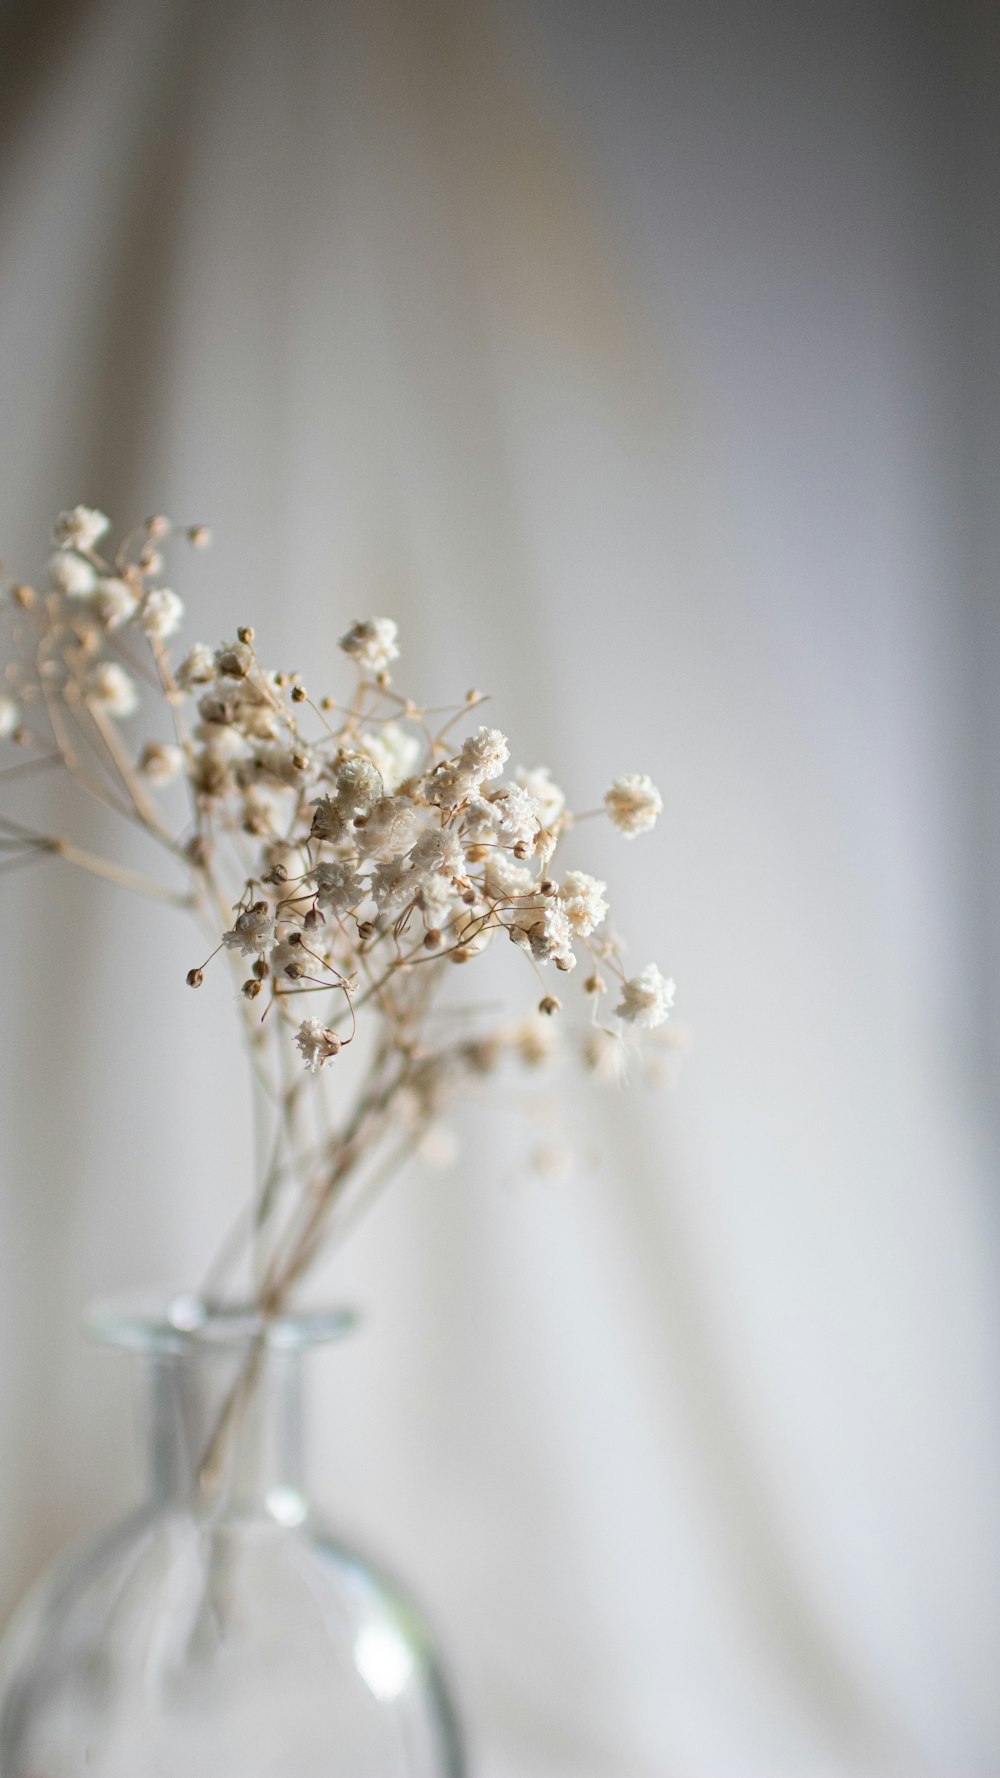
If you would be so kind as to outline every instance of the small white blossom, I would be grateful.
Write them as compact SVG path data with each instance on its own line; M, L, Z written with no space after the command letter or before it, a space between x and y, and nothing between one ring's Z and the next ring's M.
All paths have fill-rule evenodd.
M102 512L79 505L70 510L60 513L53 531L53 543L59 547L67 546L88 552L108 530L110 521Z
M444 808L454 808L476 796L484 783L500 776L509 754L509 745L506 738L498 729L482 726L464 740L458 757L431 772L425 782L426 793L431 803Z
M367 856L382 861L400 856L408 852L417 838L419 823L418 811L406 797L385 797L376 803L357 837L362 850Z
M55 551L49 558L48 570L51 583L54 589L68 596L81 597L89 595L94 589L97 579L95 569L88 561L68 550Z
M430 828L423 832L411 852L410 861L413 868L418 874L426 872L439 871L452 876L462 875L465 870L465 858L461 843L452 829Z
M274 920L266 903L258 902L241 912L237 918L233 929L223 934L223 942L227 948L238 950L242 956L258 956L270 950L275 941L275 931Z
M463 767L481 782L499 777L509 756L509 742L499 729L481 726L463 742L460 756Z
M87 697L102 707L107 714L118 719L128 717L137 709L139 701L138 692L133 680L124 668L114 661L105 661L97 664L91 671L84 682L84 690Z
M315 1074L326 1061L337 1055L341 1047L341 1041L337 1034L326 1027L317 1018L309 1018L302 1021L296 1034L295 1041L300 1050L307 1070Z
M325 796L317 800L314 807L311 826L311 836L318 841L334 842L340 838L345 828L345 819L333 798Z
M340 640L339 647L360 665L373 673L378 673L387 669L390 661L398 658L399 650L397 644L398 628L395 622L389 618L380 617L356 622Z
M391 796L403 781L410 777L418 763L423 749L423 744L418 737L409 733L397 724L389 721L379 729L365 735L359 745L380 772L386 793Z
M301 942L292 943L290 937L287 936L275 944L269 955L269 962L272 974L277 981L287 978L296 980L307 973L313 961L303 947Z
M337 775L334 798L336 809L344 820L351 820L358 816L367 817L375 804L385 794L381 776L377 768L369 758L363 755L356 755L344 760Z
M427 928L441 930L449 925L454 911L455 893L448 879L440 874L424 878L420 885L417 899Z
M458 759L437 768L425 778L422 788L429 802L436 806L447 810L456 808L475 797L480 787L480 780Z
M357 906L365 896L364 882L350 861L337 860L318 864L312 874L317 887L316 901L319 907L329 910L334 916L342 916Z
M524 930L531 953L536 961L543 964L552 961L563 970L572 969L577 962L572 948L573 934L565 909L557 899L546 901L544 909L525 916Z
M493 852L487 861L484 873L484 882L487 893L495 900L505 902L538 894L538 883L528 868L519 864L505 851L498 850Z
M0 694L0 739L9 738L17 729L20 718L19 708L15 701L8 696Z
M370 894L380 913L393 920L415 900L422 883L420 874L411 868L408 860L396 859L377 865L371 873Z
M165 588L154 588L147 593L143 601L140 613L140 623L147 635L158 640L165 640L179 628L184 614L184 603L172 590Z
M675 985L672 979L664 977L655 964L650 963L640 974L623 982L621 1001L615 1009L616 1014L627 1022L643 1029L653 1029L667 1020L674 1001Z
M576 936L582 938L589 936L604 920L608 911L606 896L607 885L584 872L571 871L566 873L559 890L559 896L564 906L571 926Z
M627 837L632 837L653 827L663 808L662 797L650 778L644 774L628 774L616 780L606 794L604 802L613 825Z
M289 788L299 788L314 775L315 765L308 752L288 745L282 741L262 742L256 746L250 768L263 777L268 777Z
M205 643L196 643L176 671L176 680L182 690L190 692L196 688L211 683L216 677L216 669L213 651Z
M541 826L538 805L534 797L520 785L513 784L489 799L487 806L494 830L501 843L508 846L533 844Z
M163 785L173 780L181 770L184 762L184 756L181 747L173 743L149 742L143 749L138 762L139 771L148 781L158 786Z
M125 581L116 577L103 577L98 580L90 599L91 608L108 630L116 629L131 618L137 610L138 600L133 588Z
M215 671L223 678L245 679L254 668L254 657L252 649L247 644L238 641L231 643L224 643L215 651L214 660Z
M515 781L531 795L537 804L541 823L546 828L551 828L566 808L566 797L560 787L552 781L550 770L546 765L530 769L518 768L515 774Z

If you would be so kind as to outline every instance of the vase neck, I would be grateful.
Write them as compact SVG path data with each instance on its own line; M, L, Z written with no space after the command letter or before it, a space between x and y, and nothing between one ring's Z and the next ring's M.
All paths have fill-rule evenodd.
M266 1515L288 1526L301 1522L306 1512L303 1468L300 1353L250 1347L219 1351L194 1343L188 1349L146 1354L149 1485L155 1498L215 1513Z

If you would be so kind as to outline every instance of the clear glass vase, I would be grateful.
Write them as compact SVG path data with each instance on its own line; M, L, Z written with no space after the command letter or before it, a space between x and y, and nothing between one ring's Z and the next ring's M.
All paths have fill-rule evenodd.
M33 1590L0 1645L0 1778L462 1778L465 1770L455 1716L427 1631L418 1613L385 1576L317 1524L303 1489L300 1366L305 1349L343 1334L352 1323L346 1314L311 1314L262 1324L246 1313L208 1312L195 1299L177 1298L159 1311L118 1306L91 1315L97 1337L139 1354L147 1374L149 1486L144 1504L82 1553L63 1563Z

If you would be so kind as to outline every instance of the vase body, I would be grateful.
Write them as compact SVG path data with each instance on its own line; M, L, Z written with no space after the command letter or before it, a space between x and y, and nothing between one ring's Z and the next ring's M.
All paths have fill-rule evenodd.
M343 1331L348 1317L311 1316L259 1325L248 1315L207 1313L189 1299L176 1299L161 1312L125 1309L101 1312L97 1332L140 1353L147 1374L149 1495L133 1514L41 1582L18 1613L0 1648L0 1778L463 1778L464 1768L454 1713L422 1618L383 1575L317 1523L304 1491L300 1449L300 1365L303 1348Z

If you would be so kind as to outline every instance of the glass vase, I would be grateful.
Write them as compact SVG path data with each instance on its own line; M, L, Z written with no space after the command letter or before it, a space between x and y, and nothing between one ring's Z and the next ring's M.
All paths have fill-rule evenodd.
M345 1314L311 1314L263 1323L247 1312L209 1311L196 1300L178 1297L160 1311L118 1306L93 1313L90 1327L101 1340L137 1353L146 1373L148 1488L143 1504L83 1552L58 1566L28 1597L0 1645L0 1778L463 1778L465 1768L454 1711L423 1619L391 1581L317 1522L305 1493L301 1447L300 1361L307 1348L345 1334L353 1319Z

